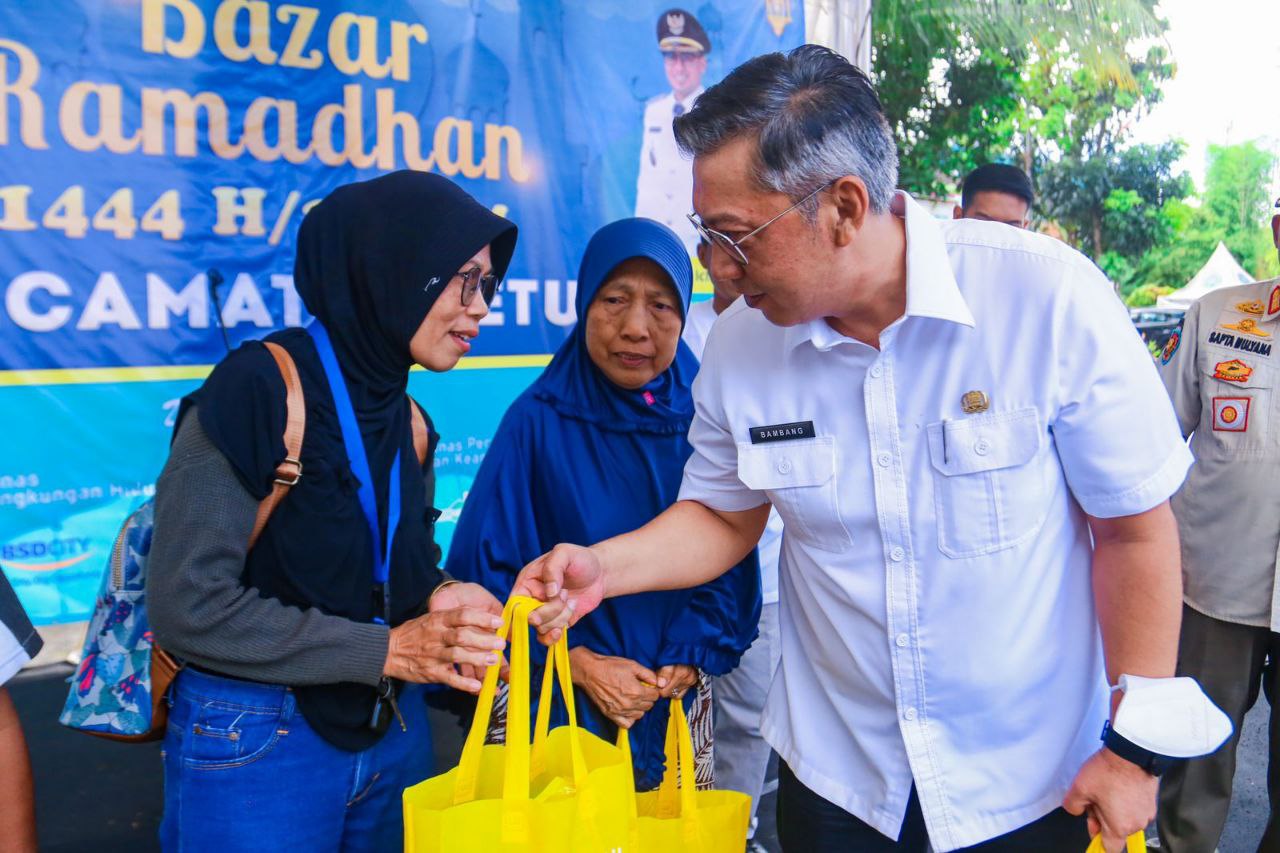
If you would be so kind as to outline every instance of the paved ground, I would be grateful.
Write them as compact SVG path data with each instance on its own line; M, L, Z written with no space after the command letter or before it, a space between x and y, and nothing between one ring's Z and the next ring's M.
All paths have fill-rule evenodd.
M156 833L161 811L161 779L158 744L133 745L110 742L65 729L55 721L66 694L65 680L71 667L61 665L29 670L9 685L24 724L32 754L36 782L41 849L50 853L77 853L91 849L98 853L141 853L158 849ZM1261 702L1247 721L1236 781L1236 800L1220 849L1221 853L1253 853L1262 832L1267 810L1265 783L1265 702ZM439 761L447 767L460 751L462 733L451 717L436 714L432 721ZM778 851L772 818L773 794L765 797L758 837L767 851Z

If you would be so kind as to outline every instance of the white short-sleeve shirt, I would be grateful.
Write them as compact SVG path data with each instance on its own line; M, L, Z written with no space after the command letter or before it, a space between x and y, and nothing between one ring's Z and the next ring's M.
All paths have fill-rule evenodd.
M772 502L785 523L780 572L782 656L765 711L763 733L805 786L896 839L914 783L935 850L971 846L1022 826L1057 808L1083 762L1097 749L1109 698L1091 584L1091 544L1086 515L1116 517L1150 510L1174 494L1192 462L1154 364L1103 274L1081 255L1048 237L984 221L937 222L909 197L899 193L893 208L907 220L907 298L905 315L882 332L880 351L841 335L823 321L780 329L740 301L720 316L710 336L694 391L696 410L681 497L731 512Z

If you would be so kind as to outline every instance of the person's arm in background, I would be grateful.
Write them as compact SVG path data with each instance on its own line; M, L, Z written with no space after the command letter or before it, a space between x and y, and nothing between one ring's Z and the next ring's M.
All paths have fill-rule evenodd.
M1166 345L1159 360L1159 370L1162 381L1170 397L1183 437L1188 437L1197 427L1201 416L1200 379L1197 363L1198 337L1198 327L1201 304L1198 300L1187 309L1182 323L1175 333L1177 340Z
M0 853L35 853L37 846L34 787L30 760L25 739L17 712L5 683L38 653L43 644L3 573L0 570Z
M34 789L29 754L17 711L7 689L0 685L0 805L0 853L34 853L37 849L36 834Z

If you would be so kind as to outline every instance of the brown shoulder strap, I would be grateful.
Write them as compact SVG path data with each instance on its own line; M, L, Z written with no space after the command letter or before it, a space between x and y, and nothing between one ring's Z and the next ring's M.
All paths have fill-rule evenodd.
M298 482L302 474L302 465L300 454L305 428L305 406L301 382L293 359L283 347L271 342L263 342L276 362L286 386L286 424L283 438L287 457L278 465L271 493L260 502L249 542L250 549L255 545L272 513L291 487Z
M409 403L411 411L411 424L414 449L420 468L425 462L429 447L429 431L422 412L416 403L410 398Z

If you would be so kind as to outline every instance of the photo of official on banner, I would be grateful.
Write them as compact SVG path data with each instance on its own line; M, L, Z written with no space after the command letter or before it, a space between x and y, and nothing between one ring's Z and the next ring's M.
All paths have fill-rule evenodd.
M439 376L415 371L410 390L438 413L439 540L447 547L450 529L502 411L538 372L574 322L575 272L589 234L609 220L639 213L669 223L694 248L689 225L691 166L676 152L670 124L706 86L752 55L794 47L804 40L800 0L707 3L683 8L652 0L455 0L279 4L258 0L149 0L127 5L99 0L52 0L0 8L0 217L3 301L0 310L0 406L8 414L0 476L0 564L37 624L84 620L90 611L114 534L129 511L151 494L168 446L178 399L193 390L229 347L308 319L293 286L291 267L298 224L311 206L340 184L406 168L444 174L522 229L519 250L465 371Z

